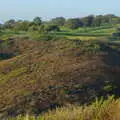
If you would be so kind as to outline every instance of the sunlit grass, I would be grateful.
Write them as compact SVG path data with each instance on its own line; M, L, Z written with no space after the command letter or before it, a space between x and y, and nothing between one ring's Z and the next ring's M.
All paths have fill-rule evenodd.
M66 38L70 39L74 39L87 40L96 40L98 38L96 37L83 36L66 36Z
M15 118L10 118L7 120L120 120L120 99L115 100L113 96L112 96L107 99L108 100L103 100L103 98L99 99L101 100L96 99L96 100L92 105L86 106L69 105L65 107L60 108L56 108L56 110L50 111L49 111L46 113L42 114L38 117L28 115L24 116L25 117L19 116Z

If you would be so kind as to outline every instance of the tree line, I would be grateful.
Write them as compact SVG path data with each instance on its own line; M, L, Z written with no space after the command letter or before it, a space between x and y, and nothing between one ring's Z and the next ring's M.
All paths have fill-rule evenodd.
M56 31L60 31L60 27L62 26L70 29L77 29L81 27L96 27L112 24L116 24L120 23L120 17L117 16L112 14L109 14L105 15L96 15L98 16L90 15L85 17L79 18L71 18L67 19L63 17L57 17L52 19L48 21L43 21L41 17L35 17L32 21L22 20L17 20L17 21L13 19L11 19L7 21L2 25L0 25L0 28L3 29L12 29L18 31L16 30L27 31L37 31L41 32L45 31L43 32Z

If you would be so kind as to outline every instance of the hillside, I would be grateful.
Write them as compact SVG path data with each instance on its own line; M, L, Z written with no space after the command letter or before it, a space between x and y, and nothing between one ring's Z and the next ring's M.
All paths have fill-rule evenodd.
M10 39L7 41L2 41L1 39L0 46L0 112L2 116L10 115L10 116L28 112L38 114L43 111L53 108L57 106L62 106L68 104L81 104L85 103L89 104L97 97L103 96L105 97L108 95L114 94L119 97L120 89L120 84L119 80L120 76L120 45L113 43L108 43L97 41L90 41L68 40L41 41L28 40L17 38L15 39Z

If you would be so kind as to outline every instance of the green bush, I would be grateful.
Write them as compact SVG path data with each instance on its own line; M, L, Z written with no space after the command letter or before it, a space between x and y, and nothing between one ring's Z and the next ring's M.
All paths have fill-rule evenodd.
M117 28L116 32L114 32L110 38L110 40L120 40L120 28Z
M59 26L52 24L48 25L46 25L44 29L45 32L51 32L56 31L60 31L60 30Z

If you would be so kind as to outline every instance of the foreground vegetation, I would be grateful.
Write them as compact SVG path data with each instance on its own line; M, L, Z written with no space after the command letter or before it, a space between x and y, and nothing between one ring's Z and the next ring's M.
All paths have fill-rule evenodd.
M46 113L41 114L38 118L38 116L34 117L36 116L29 116L28 113L25 117L19 116L15 118L10 118L7 120L119 120L120 118L120 99L115 100L113 96L112 96L107 99L108 100L103 100L103 98L99 99L101 100L96 100L92 105L86 106L81 106L69 105L65 107L59 108L58 108L55 110L50 111Z

